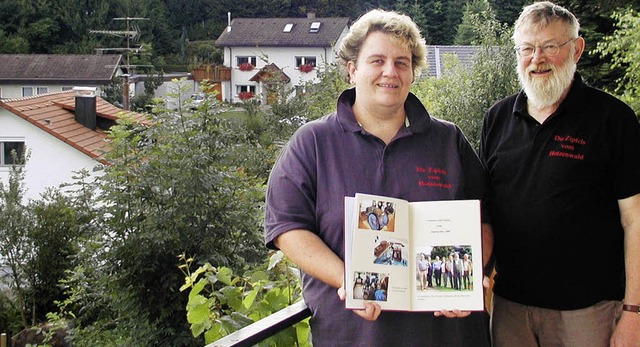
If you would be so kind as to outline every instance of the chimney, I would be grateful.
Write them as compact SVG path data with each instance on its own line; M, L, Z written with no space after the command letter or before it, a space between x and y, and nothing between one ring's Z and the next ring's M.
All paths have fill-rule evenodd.
M96 130L97 121L96 106L96 87L75 87L72 89L76 92L75 97L75 120L86 127L92 130Z
M231 30L231 12L229 12L227 13L228 17L228 21L227 32L230 32Z
M316 14L315 10L311 9L307 12L307 18L310 19L316 18Z

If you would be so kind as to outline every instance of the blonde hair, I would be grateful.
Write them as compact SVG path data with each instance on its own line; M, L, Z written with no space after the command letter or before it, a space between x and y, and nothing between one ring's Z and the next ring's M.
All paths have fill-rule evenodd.
M548 1L543 1L534 3L523 8L523 10L515 23L513 37L514 41L520 30L529 29L536 31L542 30L549 25L558 21L559 21L566 25L567 33L573 38L578 38L580 26L578 19L569 11L563 7Z
M408 48L412 53L412 65L414 80L420 76L422 70L426 65L426 56L427 52L425 39L421 35L419 28L411 18L393 11L377 10L368 11L355 22L352 25L349 32L342 42L338 52L338 62L341 74L344 80L349 84L349 78L347 70L347 65L350 61L357 64L357 59L362 45L368 35L373 32L381 32L390 35L401 44Z

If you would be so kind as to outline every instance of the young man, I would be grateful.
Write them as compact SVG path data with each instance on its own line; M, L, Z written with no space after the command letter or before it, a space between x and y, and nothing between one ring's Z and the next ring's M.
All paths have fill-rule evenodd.
M353 24L339 51L339 63L345 77L354 87L343 92L338 100L336 113L304 125L291 138L272 170L267 187L265 223L267 247L280 249L303 270L303 296L312 313L310 323L314 346L488 346L489 341L487 316L482 312L441 311L435 312L383 312L376 302L367 302L364 310L346 310L343 300L344 261L343 198L359 192L396 197L412 201L482 198L486 187L485 176L481 163L462 133L455 125L430 117L420 101L408 90L425 65L426 45L416 25L409 17L392 12L374 10L364 15ZM419 184L425 180L424 167L442 168L446 174L441 179L451 184L445 188Z
M610 95L586 85L575 69L586 42L579 35L579 25L575 16L565 9L550 2L538 2L524 8L515 26L513 37L517 54L517 69L522 91L498 102L485 115L480 152L480 156L490 174L492 220L496 266L492 316L492 336L494 346L609 346L638 346L640 342L640 221L640 128L635 114L627 105ZM597 257L608 261L584 263L585 257ZM546 259L557 259L550 268Z

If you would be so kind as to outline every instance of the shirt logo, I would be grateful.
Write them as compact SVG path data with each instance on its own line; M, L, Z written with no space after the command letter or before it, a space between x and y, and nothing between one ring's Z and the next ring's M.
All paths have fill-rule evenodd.
M553 139L555 143L555 149L549 150L549 157L558 157L576 160L584 160L584 146L588 143L583 139L578 137L574 137L569 135L555 135Z
M418 166L415 171L420 174L424 174L422 178L418 180L418 187L430 187L446 189L452 189L452 184L446 181L447 172L445 169L430 167L425 168Z

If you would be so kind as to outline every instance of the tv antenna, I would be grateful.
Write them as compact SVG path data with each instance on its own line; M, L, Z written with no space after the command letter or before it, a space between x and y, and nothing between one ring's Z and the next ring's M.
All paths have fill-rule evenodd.
M137 53L143 50L143 45L131 48L131 42L137 42L141 36L141 32L138 25L132 25L130 21L145 20L149 20L148 18L134 17L124 17L120 18L115 18L112 20L122 21L126 21L126 30L91 30L88 32L95 34L103 34L126 38L126 47L116 48L96 48L98 52L113 51L125 52L125 64L118 66L106 66L109 67L121 67L126 68L126 73L122 75L123 79L123 108L129 111L129 78L134 69L140 67L154 67L151 65L132 65L130 62L130 58L131 52Z

